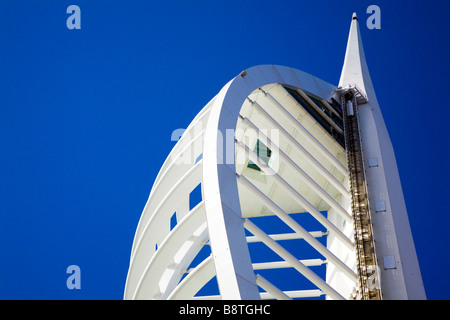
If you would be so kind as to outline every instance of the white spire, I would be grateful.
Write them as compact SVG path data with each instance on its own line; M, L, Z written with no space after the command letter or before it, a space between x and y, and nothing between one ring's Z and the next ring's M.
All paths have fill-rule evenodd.
M346 87L349 85L357 85L361 91L368 96L369 100L376 99L368 68L366 61L362 42L359 28L358 19L356 13L353 13L349 36L347 46L344 63L339 83L339 87Z
M375 159L380 164L375 167L368 166L365 170L366 176L368 197L375 202L375 207L371 213L374 232L375 249L380 265L380 285L383 298L389 300L416 299L426 299L424 288L410 227L394 152L373 87L366 61L356 14L354 12L352 19L343 68L338 86L343 88L356 85L362 93L367 96L369 102L358 104L358 121L365 165L369 163L369 159ZM389 269L386 262L389 257L394 257L396 262L395 271ZM387 209L381 214L377 213L376 206L377 201Z

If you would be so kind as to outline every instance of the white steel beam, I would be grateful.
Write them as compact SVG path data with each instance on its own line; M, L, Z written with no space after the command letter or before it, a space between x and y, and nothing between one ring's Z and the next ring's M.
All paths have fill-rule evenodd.
M249 180L242 176L239 176L238 181L250 190L252 190L255 197L259 200L270 210L274 213L293 230L302 236L305 240L310 245L327 259L332 262L351 279L356 279L356 274L344 263L323 245L318 241L301 226L291 217L286 213L276 204L252 184ZM345 239L349 239L345 236L344 234Z
M293 300L288 296L282 291L263 277L257 273L256 277L256 281L258 285L273 297L279 300Z
M292 299L297 298L310 298L319 297L324 294L321 290L314 289L316 290L300 290L284 291L282 292L288 296L288 297ZM194 297L194 300L220 300L222 296L197 296L199 297ZM275 298L273 297L267 292L261 292L259 297L263 300L267 300Z
M194 163L181 164L176 162L180 161L180 158L184 153L193 151L193 144L197 143L202 137L205 130L201 130L196 136L188 142L180 152L176 153L171 157L169 157L170 162L165 163L165 165L158 175L158 178L155 182L153 187L154 191L150 195L138 225L134 240L136 244L139 242L145 227L147 223L155 211L158 211L158 206L163 202L164 202L167 195L173 189L174 185L173 181L180 181L189 177L187 173L191 171ZM131 257L133 256L135 251L138 246L133 246Z
M252 265L254 270L260 270L275 269L289 268L293 267L290 265L285 261L275 261L273 262L269 262L253 263ZM304 260L299 260L300 262L306 266L319 266L328 262L326 260L318 259L306 259ZM272 236L268 234L268 236L274 240Z
M291 113L284 108L269 92L266 92L261 88L258 89L263 92L264 96L268 98L272 105L276 107L277 111L281 113L297 131L301 133L305 139L313 145L323 156L345 176L349 175L348 174L346 167L326 148L306 129L293 117Z
M308 298L319 297L324 294L321 290L300 290L284 291L282 292L288 296L288 297L292 299L297 298ZM272 297L269 293L263 292L259 295L261 295L261 299L264 300L272 299Z
M189 256L194 257L199 252L207 238L207 232L206 223L204 222L205 210L203 203L201 203L189 214L181 221L160 246L157 251L145 266L137 283L129 283L133 285L134 291L129 293L133 299L151 299L156 296L165 294L165 288L158 294L159 288L154 287L154 282L159 283L167 269L171 265L176 262L174 260L180 250L184 250L182 256ZM178 262L178 269L185 269L190 261L184 259ZM184 243L184 247L177 246L178 243ZM166 283L169 284L170 280L169 278ZM175 274L170 275L175 277Z
M351 215L332 197L321 187L303 170L284 152L263 133L252 121L247 118L242 118L241 116L242 121L258 132L258 138L273 152L279 155L282 160L292 169L299 175L301 176L303 181L314 191L329 205L333 208L349 223L353 223L353 219ZM349 194L343 194L348 197L349 197Z
M244 225L246 229L256 236L272 250L282 258L314 284L332 299L341 300L345 299L334 289L325 282L325 281L303 264L288 251L272 239L248 219L244 219Z
M291 146L295 148L299 152L305 156L305 160L307 161L341 193L348 195L349 193L348 189L315 158L294 138L272 117L256 102L248 98L247 98L257 111L261 113L274 127L278 129L281 135L290 142Z
M335 226L325 217L311 204L280 176L269 166L265 162L259 158L257 154L251 150L242 142L238 141L236 144L246 152L248 153L250 160L257 164L260 169L268 176L269 176L277 182L283 190L287 193L300 205L304 208L319 222L328 230L332 230L349 248L353 248L353 242Z
M298 233L284 233L280 234L270 234L269 236L275 240L286 240L303 239L302 235ZM312 231L308 233L312 236L316 238L328 235L328 232L316 231ZM247 239L247 243L252 243L260 241L255 237L253 236L247 236L246 239Z
M163 199L158 203L155 209L155 212L161 211L166 212L165 208L173 206L175 199L180 200L180 194L185 190L192 190L198 183L201 179L202 169L202 162L200 161L189 169L175 184L172 184L172 186L165 195ZM147 236L148 238L148 234L146 231L152 225L158 225L159 230L161 230L162 219L168 220L166 219L168 218L161 215L152 215L148 220L142 227L141 237L136 238L136 242L134 245L134 250L131 259L133 262L134 257L141 246L143 238ZM171 211L175 213L176 207Z
M321 108L319 108L315 102L301 89L300 88L296 88L296 91L302 96L305 101L315 109L318 113L322 115L323 119L337 131L342 134L343 134L343 130L336 125L324 112Z
M242 222L242 215L239 203L239 196L236 179L236 171L234 163L230 165L223 163L223 137L227 129L235 128L239 112L245 97L240 96L242 92L229 89L234 84L239 83L250 92L254 90L238 80L229 82L218 94L212 107L207 124L203 148L203 188L205 200L206 214L211 246L219 289L223 298L229 300L259 300L259 294L245 237L245 232ZM224 159L228 159L226 154Z
M188 270L188 274L178 285L167 298L169 300L179 300L192 299L199 290L209 281L215 276L215 271L214 262L211 254L192 270Z

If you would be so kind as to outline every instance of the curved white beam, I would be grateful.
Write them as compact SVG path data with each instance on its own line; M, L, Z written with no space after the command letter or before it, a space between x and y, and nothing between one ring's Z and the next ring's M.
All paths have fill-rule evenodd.
M235 130L237 121L242 104L253 91L264 85L274 83L286 84L303 88L309 92L322 96L330 95L333 91L334 87L321 80L303 72L282 66L266 65L251 68L246 70L227 84L216 97L211 110L206 130L203 157L204 165L203 172L206 212L211 244L220 291L224 299L258 299L259 295L253 271L251 267L249 252L246 244L238 193L235 164L222 164L224 151L222 138L227 130Z
M285 67L268 65L250 68L229 82L209 104L200 113L186 130L187 134L194 137L193 141L184 136L174 148L159 173L140 222L135 238L126 288L125 298L166 298L173 299L191 297L210 279L216 275L222 299L259 299L260 295L248 250L240 206L241 201L238 190L235 163L227 161L235 158L234 137L231 141L231 149L228 141L221 140L229 135L229 130L236 130L240 111L247 98L260 87L272 84L284 84L295 87L299 87L319 97L329 97L334 91L334 87L321 80L300 71ZM190 213L184 212L189 193L198 183L202 183L203 199L207 229L197 229L198 237L203 239L207 230L213 255L196 268L179 284L180 274L189 264L202 243L190 243L186 233ZM200 162L177 166L175 161L202 139L201 150L196 152L203 155ZM345 215L343 208L318 185L315 189L322 198L338 211ZM322 167L326 178L336 185L334 193L340 190L347 196L348 192L344 186ZM180 216L177 210L177 217L182 219L174 230L169 230L170 217L181 205L184 211ZM316 214L316 209L298 194L294 192L294 198ZM316 281L331 297L338 298L333 288ZM338 236L343 236L338 229L323 221ZM343 271L353 277L352 271L341 264ZM311 234L303 234L312 243ZM342 237L343 242L351 245L347 238ZM308 294L295 291L294 296ZM199 132L196 128L200 123L203 127ZM154 249L155 243L159 244L157 253ZM310 176L308 182L316 183ZM319 172L316 176L323 180ZM295 170L300 168L294 163ZM333 260L332 254L326 254ZM296 261L295 266L302 262ZM172 255L174 260L170 261Z

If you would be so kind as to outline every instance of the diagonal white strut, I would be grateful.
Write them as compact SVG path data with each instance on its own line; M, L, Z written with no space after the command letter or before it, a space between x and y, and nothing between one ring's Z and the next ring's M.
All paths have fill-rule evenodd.
M253 234L257 237L271 249L298 271L319 288L326 294L332 298L338 300L344 300L344 298L335 290L330 286L321 278L302 263L289 252L280 245L275 241L268 236L260 229L248 219L244 219L244 227Z
M260 104L254 101L249 98L246 99L251 102L257 111L261 113L273 126L279 130L281 136L289 141L292 146L296 148L299 152L305 156L305 160L309 162L320 174L324 177L339 191L343 194L347 195L350 193L344 185L339 181L318 161L294 138L274 119L267 112Z
M249 125L252 128L258 133L258 139L264 143L271 151L279 155L282 160L291 168L302 177L304 182L313 190L319 195L320 195L325 202L333 208L345 219L350 223L352 223L353 219L351 215L333 198L321 187L302 169L284 152L263 133L251 120L246 117L241 117L241 118L245 124Z
M243 176L238 176L238 182L253 192L253 195L275 214L292 229L297 233L301 235L305 240L310 245L327 259L335 264L349 277L354 280L356 279L356 274L344 263L331 252L316 239L307 231L301 226L290 216L286 213L277 205L270 199L266 196L249 181Z
M272 105L276 107L277 111L281 113L297 131L301 132L303 136L309 142L334 166L343 174L347 177L347 170L343 164L326 148L306 129L293 117L291 113L284 108L269 92L265 92L263 89L259 88L269 100Z
M251 150L241 141L237 141L236 145L242 149L249 154L249 158L260 167L263 172L268 176L275 180L293 199L303 207L310 213L328 230L332 230L348 247L353 249L353 242L335 226L325 217L311 204L281 177L270 167L266 163L260 159L256 153Z

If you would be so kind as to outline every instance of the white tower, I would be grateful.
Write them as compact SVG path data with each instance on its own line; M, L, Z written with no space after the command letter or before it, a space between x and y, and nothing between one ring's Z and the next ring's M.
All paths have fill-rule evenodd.
M383 299L425 299L425 293L410 228L393 148L384 122L371 80L365 57L356 14L353 15L343 69L338 88L358 87L368 101L358 106L360 136L363 152L365 173L373 230L373 238L375 242L375 250L381 272L380 279Z
M356 16L354 14L342 76L338 88L304 72L283 66L265 65L247 69L228 83L196 116L173 149L158 174L143 212L134 239L124 299L287 299L325 296L329 299L398 299L425 298L392 147L378 106L365 61ZM217 281L219 294L200 297L196 294L209 281ZM194 204L190 192L201 187L202 200ZM253 254L259 245L268 250L262 256ZM289 285L283 283L280 271L289 279ZM205 249L210 255L200 255Z

